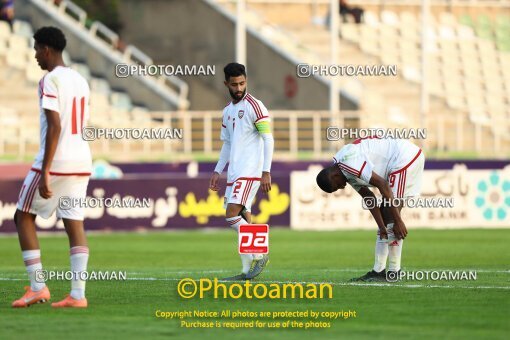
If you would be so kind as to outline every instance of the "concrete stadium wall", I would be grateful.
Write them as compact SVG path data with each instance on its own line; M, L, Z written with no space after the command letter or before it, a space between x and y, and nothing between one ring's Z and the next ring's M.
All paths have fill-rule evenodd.
M120 16L123 27L121 37L125 40L139 47L160 64L187 65L216 65L216 76L203 77L182 77L190 86L191 110L220 109L231 99L223 84L223 66L235 59L235 26L233 22L202 0L147 0L142 2L137 0L124 0L120 12ZM269 109L328 110L328 86L316 78L304 79L296 78L296 63L290 60L249 32L247 39L247 65L249 90L256 97L262 100ZM285 95L286 82L298 86L294 97L290 98ZM354 103L342 97L341 102L342 109L351 110L356 108Z

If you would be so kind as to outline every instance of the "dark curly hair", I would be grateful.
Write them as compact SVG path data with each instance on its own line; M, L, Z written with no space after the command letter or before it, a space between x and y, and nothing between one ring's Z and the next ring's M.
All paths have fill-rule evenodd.
M35 33L33 37L38 44L43 45L50 47L59 52L63 51L66 46L66 39L64 34L59 28L47 26L48 27L42 27L38 29Z
M228 64L224 67L225 79L227 81L228 81L230 77L237 77L242 75L246 77L246 75L245 66L241 64L233 62Z

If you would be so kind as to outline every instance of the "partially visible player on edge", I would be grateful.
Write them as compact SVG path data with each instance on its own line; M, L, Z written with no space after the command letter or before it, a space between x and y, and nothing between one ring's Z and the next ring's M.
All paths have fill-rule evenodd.
M50 293L44 281L39 243L36 233L35 219L37 215L47 219L56 211L57 218L62 218L69 238L71 271L76 272L86 271L89 254L83 223L84 216L83 209L79 207L72 207L67 211L58 206L60 197L85 198L92 165L91 153L87 142L82 139L82 127L86 125L89 115L89 87L85 79L77 72L65 66L62 57L62 52L66 45L66 38L60 29L53 27L42 27L34 34L35 46L35 57L40 67L48 72L40 81L38 90L40 113L40 148L33 165L22 186L14 219L17 229L23 258L30 281L30 286L25 287L26 292L22 297L12 303L12 307L27 307L33 304L45 302L50 299ZM52 303L52 307L87 307L87 300L85 296L85 281L72 279L71 292L63 301Z
M236 63L230 63L224 67L225 79L224 85L228 88L232 101L224 108L221 135L223 143L218 163L210 180L210 190L219 191L218 178L229 161L225 198L226 220L229 226L239 231L239 225L251 223L251 205L259 187L266 193L271 189L271 180L270 173L274 144L274 140L271 132L269 114L262 102L247 92L247 79L244 65ZM241 254L242 274L227 278L224 280L246 280L253 279L261 273L269 259L268 255Z
M392 202L394 198L406 198L420 195L425 158L421 149L407 140L367 138L355 140L352 144L345 145L334 157L334 164L322 170L317 176L316 180L318 185L323 191L330 193L345 188L347 182L364 198L371 197L376 197L368 187L376 187L380 192L387 202ZM403 240L408 233L400 214L402 206L389 205L381 207L368 207L379 228L375 249L375 263L373 269L361 277L352 279L351 281L381 281L386 279L386 263L388 258L388 272L396 272L400 271Z

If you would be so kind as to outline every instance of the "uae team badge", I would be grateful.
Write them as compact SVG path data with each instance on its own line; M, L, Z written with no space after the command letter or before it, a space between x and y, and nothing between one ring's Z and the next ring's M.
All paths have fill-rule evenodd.
M238 115L239 119L241 119L244 115L244 110L239 110Z

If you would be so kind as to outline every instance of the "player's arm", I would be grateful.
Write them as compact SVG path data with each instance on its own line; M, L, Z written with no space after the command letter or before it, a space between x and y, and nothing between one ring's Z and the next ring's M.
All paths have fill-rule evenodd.
M218 182L219 181L219 177L229 160L231 147L230 141L224 141L224 142L221 149L219 159L212 176L211 175L210 184L210 189L216 191L220 190L219 189Z
M264 119L255 122L255 126L257 130L263 139L264 145L264 156L262 174L261 183L261 187L264 192L267 192L271 190L271 179L270 172L272 161L273 154L274 150L274 138L271 132L270 123L269 119Z
M369 209L373 217L376 222L379 229L381 239L387 239L387 234L385 226L384 221L380 208L376 205L374 205L374 207L370 209ZM358 191L358 192L363 199L370 197L376 200L376 196L375 195L369 188L365 187L361 187Z
M219 178L230 158L231 145L229 132L225 124L222 122L222 126L220 138L223 142L218 161L214 171L211 177L210 182L209 188L214 191L218 191L219 189L218 182Z
M58 112L51 110L46 109L44 110L47 122L47 129L46 134L44 158L42 163L41 174L42 179L39 185L39 193L45 200L53 196L50 186L50 174L49 174L51 166L57 147L59 138L61 131L61 125L60 116Z
M382 196L390 203L389 210L394 220L394 225L393 230L395 235L397 239L401 239L405 238L407 234L407 230L405 225L400 215L399 207L393 205L394 199L393 193L390 187L388 182L383 178L372 171L372 175L370 179L370 184L378 188Z

